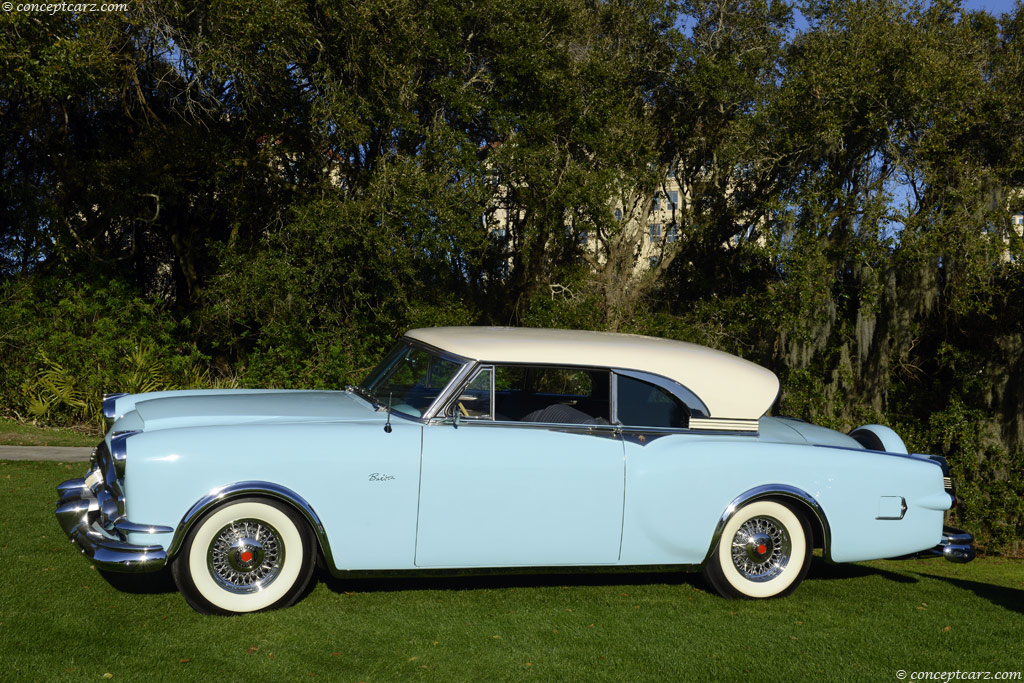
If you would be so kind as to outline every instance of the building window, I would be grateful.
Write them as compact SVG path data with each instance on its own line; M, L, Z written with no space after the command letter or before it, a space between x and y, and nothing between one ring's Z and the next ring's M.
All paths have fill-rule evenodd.
M589 235L587 230L580 230L577 237L578 242L579 246L586 247L589 241Z
M653 256L649 257L649 267L653 269L657 266L659 262L659 258L656 256Z
M666 209L670 211L675 211L678 207L678 191L671 191L667 193L668 201Z
M619 209L615 209L614 214L615 218L618 222L622 220L622 211Z
M653 199L652 206L652 211L660 211L660 195L656 194Z
M667 235L666 237L668 242L673 242L677 241L678 237L678 229L675 224L671 224L667 226Z
M653 223L649 225L649 242L654 243L659 242L661 238L661 223Z

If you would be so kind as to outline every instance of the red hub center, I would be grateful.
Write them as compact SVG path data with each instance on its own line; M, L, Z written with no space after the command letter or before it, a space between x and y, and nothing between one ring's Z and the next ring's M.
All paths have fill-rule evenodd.
M766 545L764 544L760 544L757 548L757 553L762 554L766 553L767 549Z
M244 550L241 555L241 560L247 563L253 560L253 553L248 550Z

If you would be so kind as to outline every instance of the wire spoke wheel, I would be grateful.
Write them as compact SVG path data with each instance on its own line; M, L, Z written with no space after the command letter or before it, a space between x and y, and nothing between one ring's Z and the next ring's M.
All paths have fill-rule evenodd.
M704 574L715 590L725 597L755 599L780 597L791 593L803 579L809 567L811 555L809 526L785 504L771 500L759 500L739 508L725 523L721 535L704 568Z
M262 590L269 586L278 576L284 561L284 546L279 533L273 526L259 520L247 519L233 522L222 528L209 548L208 565L214 579L227 590L238 593L250 593Z
M229 502L214 509L194 525L172 565L172 572L179 589L192 607L203 613L234 614L273 609L290 605L303 593L312 576L315 546L311 530L302 517L291 507L274 500L248 498Z
M745 522L736 533L732 540L732 560L737 571L746 579L757 582L768 581L782 574L789 562L792 548L792 542L789 534L781 523L770 517L756 517Z

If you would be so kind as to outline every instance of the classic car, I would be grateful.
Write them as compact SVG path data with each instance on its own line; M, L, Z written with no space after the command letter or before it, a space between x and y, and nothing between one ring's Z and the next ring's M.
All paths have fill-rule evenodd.
M885 426L867 425L844 434L794 419L766 416L779 393L779 381L771 371L724 352L674 340L610 333L518 328L452 327L410 330L361 384L337 391L234 390L170 391L104 397L104 411L113 424L94 453L87 476L60 484L56 516L68 536L99 569L121 573L169 569L189 605L204 613L234 614L287 606L305 593L318 561L335 575L398 570L425 571L494 568L627 567L664 566L703 571L712 587L726 597L767 598L790 594L804 578L816 547L830 563L926 554L966 563L975 557L971 534L944 526L944 514L955 502L947 464L940 456L910 454L898 434Z

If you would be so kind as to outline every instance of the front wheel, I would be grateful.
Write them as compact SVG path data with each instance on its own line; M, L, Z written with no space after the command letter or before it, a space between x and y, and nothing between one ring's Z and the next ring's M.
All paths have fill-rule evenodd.
M720 538L704 570L704 574L712 586L724 597L755 599L785 596L794 591L806 574L810 563L811 553L808 528L801 518L785 505L772 501L756 501L741 508L727 521Z
M308 526L298 513L286 505L270 500L247 498L221 505L206 515L191 529L172 567L172 573L179 590L194 609L205 614L236 614L284 607L293 603L306 588L313 571L314 542Z

